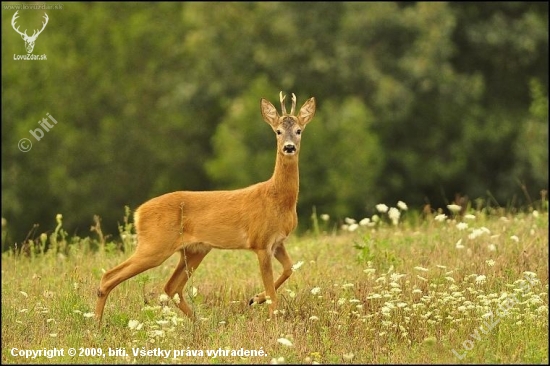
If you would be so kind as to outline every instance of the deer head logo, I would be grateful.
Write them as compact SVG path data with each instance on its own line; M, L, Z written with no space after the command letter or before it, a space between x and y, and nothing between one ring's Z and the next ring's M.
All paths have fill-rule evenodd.
M23 32L19 31L19 27L16 28L16 20L18 17L18 12L17 10L12 19L11 23L14 30L19 34L20 34L25 43L25 47L28 53L32 53L37 38L45 28L47 24L49 19L46 12L44 16L45 20L42 24L43 24L42 29L38 31L35 29L31 37L26 34L26 30Z

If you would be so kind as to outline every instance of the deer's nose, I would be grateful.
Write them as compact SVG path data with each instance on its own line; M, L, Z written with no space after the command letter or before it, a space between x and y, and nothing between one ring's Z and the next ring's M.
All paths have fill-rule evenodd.
M283 152L290 154L296 152L296 147L294 143L291 143L287 142L283 147Z

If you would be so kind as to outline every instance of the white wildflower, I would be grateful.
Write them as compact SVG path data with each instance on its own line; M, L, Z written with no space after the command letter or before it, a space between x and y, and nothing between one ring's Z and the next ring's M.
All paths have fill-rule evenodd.
M480 229L473 229L471 233L468 236L468 238L472 240L480 236L484 233L484 231Z
M388 206L384 204L377 204L376 207L377 210L382 213L386 213L388 210Z
M286 338L279 338L278 337L277 342L285 346L292 347L293 345L293 343L289 340Z
M477 276L475 280L476 284L481 284L485 283L486 279L486 276L484 275L480 275L478 276Z
M461 210L461 206L454 204L451 204L447 205L447 208L453 213L457 213Z
M356 220L352 218L347 217L343 220L349 225L357 223L356 222Z
M161 294L159 297L159 301L162 303L164 303L168 301L169 299L168 295L164 294Z
M513 235L509 238L512 240L516 242L519 242L519 240L518 236L514 235Z
M321 292L321 288L319 287L315 287L311 289L311 294L316 295L317 295Z
M444 214L439 214L437 215L436 215L434 219L439 222L442 222L446 220L447 218L448 217Z
M359 223L359 225L364 226L368 225L370 221L370 219L368 218L363 218Z
M352 353L344 353L343 356L343 360L348 362L352 361L355 355Z
M393 225L397 225L400 217L400 211L396 208L395 207L391 207L388 212L388 215L391 220Z
M485 261L487 265L492 267L493 265L494 267L495 261L491 259Z
M299 261L295 263L292 267L292 271L297 271L304 263L304 261Z
M349 224L348 231L352 232L356 230L358 230L356 229L360 226L358 224L354 223L350 225Z
M398 281L401 278L405 276L405 274L394 273L393 272L390 276L391 281L394 282Z
M324 214L320 215L320 218L324 221L328 221L330 218L331 217L327 214Z
M465 216L464 214L464 219L470 220L474 220L476 217L475 215L471 214L466 214Z
M496 251L496 246L493 244L489 244L488 246L488 250L491 251Z
M462 231L463 230L467 229L468 228L468 224L463 222L459 222L461 223L457 223L456 226L457 229Z
M398 201L397 203L397 207L402 210L407 210L408 208L407 204L406 203L402 201Z
M152 330L147 332L147 335L152 338L157 337L165 337L165 333L164 330Z
M138 328L137 327L141 324L140 323L138 320L130 320L128 323L128 327L133 330Z

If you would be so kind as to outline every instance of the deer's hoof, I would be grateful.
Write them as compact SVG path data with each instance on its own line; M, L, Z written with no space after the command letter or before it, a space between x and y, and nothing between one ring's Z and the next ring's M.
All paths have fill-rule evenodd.
M256 303L257 304L261 304L265 302L266 301L265 297L262 296L258 294L254 296L254 297L249 300L249 306L250 306Z

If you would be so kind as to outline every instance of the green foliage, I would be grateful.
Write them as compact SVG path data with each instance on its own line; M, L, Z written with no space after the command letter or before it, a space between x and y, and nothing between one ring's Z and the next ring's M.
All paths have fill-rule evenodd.
M354 246L358 251L357 260L360 264L369 266L374 262L378 267L378 269L384 272L391 268L398 265L401 261L395 254L395 253L392 249L393 243L389 240L383 240L376 242L372 239L370 235L366 234L358 241L357 241Z
M218 125L212 139L213 147L213 158L206 163L206 170L218 188L223 189L240 188L269 178L273 172L276 153L275 151L276 143L272 129L261 117L259 95L264 96L273 103L278 99L278 94L274 93L268 97L270 91L277 89L270 85L265 77L260 77L251 84L249 89L240 97L233 99L227 109L226 116Z
M532 100L523 128L519 131L519 135L515 143L514 150L520 164L518 164L514 175L520 182L524 186L544 187L548 180L548 93L540 82L536 79L532 79L530 83L531 96Z
M376 198L380 194L375 182L384 163L384 158L378 138L372 129L373 115L359 98L350 97L343 100L326 100L317 112L314 120L305 130L301 149L300 164L301 186L299 204L303 211L315 205L320 213L329 213L337 218L343 218L351 212L361 212L376 203Z
M298 211L302 222L307 221L313 206L337 219L347 216L363 217L378 202L406 201L414 209L426 203L441 207L459 193L475 200L490 192L498 203L521 207L531 204L548 185L548 3L524 2L490 3L413 3L383 2L299 3L262 2L240 3L163 2L159 3L64 3L62 10L46 10L50 22L37 39L34 54L47 54L47 61L16 61L13 56L25 53L23 41L10 26L16 3L3 3L2 14L2 147L2 250L35 237L56 230L51 220L58 212L66 216L63 225L69 233L88 233L96 215L104 220L103 240L116 233L120 207L128 206L132 211L148 198L174 190L236 189L270 177L274 162L274 140L258 109L261 96L275 102L280 90L296 94L300 102L313 95L317 100L319 112L304 134L301 159L301 189ZM18 24L30 30L41 23L44 10L21 10ZM48 113L59 122L37 142L30 133ZM16 146L21 138L30 138L34 147L23 154Z

